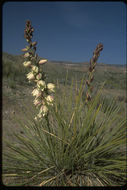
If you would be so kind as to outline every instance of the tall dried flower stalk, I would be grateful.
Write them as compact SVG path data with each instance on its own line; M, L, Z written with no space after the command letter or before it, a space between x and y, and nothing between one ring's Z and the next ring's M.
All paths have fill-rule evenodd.
M95 69L97 62L98 59L100 55L100 51L104 50L103 49L103 44L99 43L93 53L93 57L90 59L90 63L89 70L88 80L86 80L86 83L88 88L86 94L86 102L87 104L90 100L91 102L91 94L93 90L93 87L91 83L93 82Z
M24 36L27 42L28 42L28 46L27 46L21 51L25 52L24 57L27 60L23 63L24 67L28 67L30 68L30 72L27 75L27 77L30 83L31 81L35 82L35 86L32 92L32 95L35 96L34 103L34 104L38 109L39 107L39 112L35 118L35 120L39 119L40 120L45 116L47 116L48 112L48 105L53 107L53 103L54 99L52 95L50 95L54 92L55 86L53 83L48 83L47 85L45 81L46 77L45 74L40 67L42 65L46 63L47 61L47 59L41 59L41 61L36 53L36 48L37 42L32 42L32 40L34 29L31 25L31 23L28 19L28 21L26 21L26 26L24 32Z

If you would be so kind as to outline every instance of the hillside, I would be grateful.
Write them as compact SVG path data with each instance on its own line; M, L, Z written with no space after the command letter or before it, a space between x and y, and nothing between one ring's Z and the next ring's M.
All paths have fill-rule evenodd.
M18 62L20 63L24 61L23 54L19 55L13 55L6 52L3 52L2 55L2 59L3 61L16 62L14 63ZM89 63L84 61L85 62L78 62L64 61L60 61L50 60L47 62L54 64L60 65L71 66L88 66ZM114 64L108 64L102 63L98 63L98 67L104 67L102 66L107 67L105 66L110 67L114 67L112 68L117 67L124 67L125 69L126 65Z
M44 66L43 68L47 75L47 80L55 82L58 80L63 83L66 75L67 70L68 72L69 81L71 81L72 77L76 77L75 78L80 81L84 73L87 74L89 66L90 65L86 62L80 63L67 62L59 61L48 61ZM98 83L102 82L107 81L107 88L119 89L125 89L126 79L126 69L124 65L124 67L119 65L107 65L103 63L97 63L95 75L95 82ZM27 73L27 69L23 67L22 62L23 64L24 60L23 55L13 55L3 52L2 58L3 62L3 77L8 78L24 84L27 82L25 75Z

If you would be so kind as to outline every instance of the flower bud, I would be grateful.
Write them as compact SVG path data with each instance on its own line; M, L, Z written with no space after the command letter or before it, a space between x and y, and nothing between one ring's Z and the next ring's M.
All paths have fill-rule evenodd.
M26 58L30 56L30 54L28 52L24 54L24 58Z
M30 39L26 39L26 40L29 44L30 40Z
M36 77L37 80L40 80L42 78L42 74L40 72Z
M36 61L36 57L34 56L32 56L31 59L32 61Z
M36 73L38 73L38 67L36 66L32 66L32 71Z
M41 96L41 91L36 88L32 91L32 95L35 96L36 96L36 98L40 96Z
M20 51L27 51L31 48L28 46L27 46Z
M45 98L46 100L48 105L53 105L54 98L52 97L54 96L49 95Z
M37 99L36 99L33 101L35 106L40 105L42 103Z
M32 26L31 31L32 32L34 32L34 28Z
M46 85L45 81L41 80L40 79L37 83L37 87L42 89L40 90L43 91L46 86Z
M55 85L53 83L49 83L48 82L47 87L50 92L55 92L54 87L55 89Z
M31 72L27 74L27 78L30 80L36 79L35 78L35 77L33 73Z
M42 117L42 113L38 113L40 114L37 114L37 118L41 119Z
M47 60L45 58L43 61L43 59L39 61L39 64L43 64L47 62Z
M36 46L37 44L37 42L33 42L32 45L32 46Z
M48 112L48 108L44 105L42 105L40 109L40 111L38 115L42 114L44 117Z
M31 65L31 61L27 61L23 62L24 67L29 67Z
M20 51L26 52L24 51L28 51L28 49L27 48L24 48Z

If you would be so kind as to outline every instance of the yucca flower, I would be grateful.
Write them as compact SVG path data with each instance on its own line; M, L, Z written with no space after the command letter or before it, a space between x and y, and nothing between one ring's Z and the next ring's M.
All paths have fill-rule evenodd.
M31 65L31 61L27 61L23 62L24 67L29 67Z
M42 89L40 90L43 91L45 89L46 85L45 81L41 80L40 79L37 83L37 87Z
M32 42L32 46L36 46L37 44L37 42Z
M26 58L30 56L30 54L28 52L24 54L24 58Z
M53 105L54 98L52 97L54 96L49 95L45 98L46 100L48 105Z
M25 40L29 43L31 41L28 39Z
M41 119L42 117L42 113L38 113L40 114L37 114L37 118Z
M37 66L32 66L32 71L36 73L38 73L38 69L39 70Z
M42 113L43 118L48 112L48 108L44 105L42 105L40 109L40 111L38 115L40 116Z
M52 83L48 83L47 85L47 89L51 92L55 92L55 91L54 88L55 90L55 85Z
M36 74L36 79L39 80L42 78L42 74L40 72L37 76Z
M41 104L41 103L42 102L37 99L36 99L33 101L35 106L37 106Z
M20 50L24 52L29 50L29 49L28 45L27 47L22 49L23 50Z
M30 80L36 79L35 78L35 77L33 73L34 72L31 72L27 74L27 78Z
M42 107L41 105L40 111L34 119L37 120L39 118L40 119L45 116L46 116L48 112L48 108L44 105Z
M37 97L41 96L41 91L39 89L35 88L32 92L32 95Z
M43 59L39 61L39 63L40 65L46 63L47 61L45 58L43 61Z

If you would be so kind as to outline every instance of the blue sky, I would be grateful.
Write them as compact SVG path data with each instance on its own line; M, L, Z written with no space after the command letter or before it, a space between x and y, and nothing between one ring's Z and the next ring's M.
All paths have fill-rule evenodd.
M37 40L38 44L37 47L37 51L38 55L45 58L49 60L58 60L65 61L82 62L89 61L97 44L101 42L105 46L99 58L98 62L102 62L108 64L126 64L126 4L123 2L103 2L69 1L42 1L20 2L15 2L4 2L2 9L2 48L4 52L6 52L17 55L22 54L21 49L25 47L27 44L24 38L24 32L25 24L26 20L31 19L32 25L35 29L33 40Z

